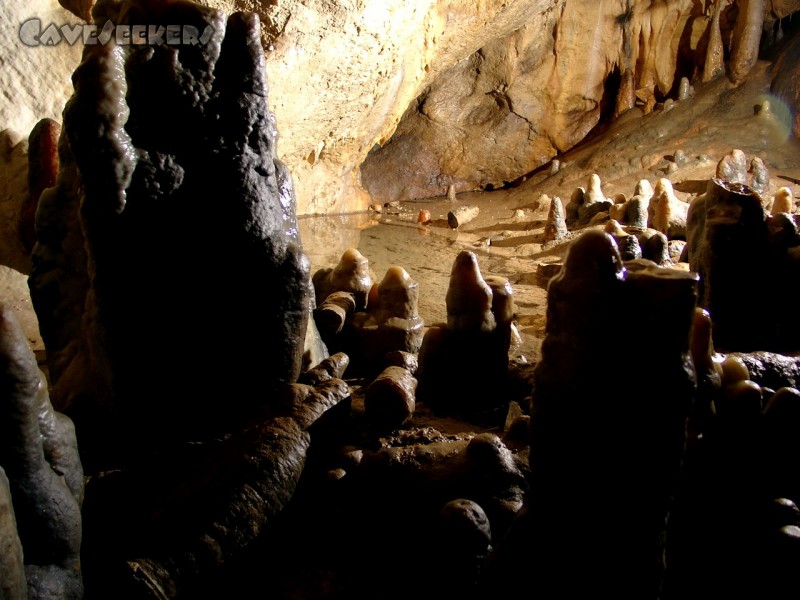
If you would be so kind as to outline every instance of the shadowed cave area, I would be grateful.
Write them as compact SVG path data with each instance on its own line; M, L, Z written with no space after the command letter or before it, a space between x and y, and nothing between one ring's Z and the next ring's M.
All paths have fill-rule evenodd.
M402 119L397 137L369 153L360 175L374 202L359 212L337 215L298 214L294 177L279 155L259 16L181 1L159 4L100 0L91 13L96 22L173 24L214 29L207 45L86 45L61 122L43 120L28 140L28 187L36 202L19 207L19 241L30 250L30 270L24 280L41 347L13 300L0 304L0 598L127 599L261 598L615 598L672 600L793 597L800 589L800 325L794 317L800 259L796 192L800 154L789 99L796 72L788 22L784 42L770 49L760 34L785 28L763 22L761 2L737 2L735 15L709 4L726 32L757 40L720 46L716 77L687 75L667 90L646 86L620 67L606 83L598 121L579 144L504 182L419 176L426 134L410 135L447 89L433 86ZM471 124L489 131L481 106L468 105ZM478 69L488 52L457 69Z

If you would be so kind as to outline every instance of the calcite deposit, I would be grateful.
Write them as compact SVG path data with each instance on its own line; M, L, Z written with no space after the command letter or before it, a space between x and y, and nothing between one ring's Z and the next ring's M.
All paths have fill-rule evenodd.
M39 600L53 599L80 600L84 592L81 565L82 516L81 511L84 495L83 469L79 458L77 441L72 421L63 414L53 410L49 398L45 376L39 368L25 336L11 309L0 304L0 458L0 539L3 543L0 576L0 590L5 598Z
M101 2L93 8L97 21L179 23L214 32L208 42L195 45L88 45L74 77L75 93L65 108L58 182L40 200L30 286L48 353L54 403L73 416L85 435L84 450L92 454L96 443L130 453L133 447L215 434L268 404L271 390L296 380L301 368L306 328L312 304L309 263L299 238L290 176L276 154L276 127L269 108L258 17L242 13L226 14L189 3L175 3L156 14L135 5Z
M603 192L600 177L594 173L589 176L586 187L579 187L574 190L569 202L566 207L566 222L569 227L578 228L587 225L598 213L607 212L612 208L613 202L607 198Z
M536 366L531 409L530 437L531 493L528 499L531 584L537 591L558 588L567 596L577 597L607 589L620 597L656 598L664 573L664 534L672 497L675 492L685 444L685 423L696 392L695 372L688 349L697 298L697 275L661 268L648 261L622 261L614 241L606 232L586 231L572 242L561 273L548 286L548 321L541 362ZM658 342L652 344L623 334L611 324L636 323ZM585 520L578 517L588 505L595 516L588 532ZM580 564L583 577L567 576L575 564ZM639 343L647 345L647 352L640 351Z
M513 325L514 304L512 287L506 278L483 278L475 253L465 250L458 254L453 264L446 296L447 322L432 324L425 333L419 353L419 361L417 398L437 411L490 421L497 418L497 412L507 408L507 400L504 396L504 387L507 382L508 356Z
M324 302L330 294L337 292L345 292L353 295L356 309L363 310L367 307L368 295L372 287L375 277L370 268L368 259L361 254L356 248L349 248L342 254L338 263L333 267L327 267L319 269L313 274L312 281L316 297L316 302L318 306Z
M689 204L679 199L675 193L671 181L666 178L660 178L657 182L648 206L649 226L662 233L669 239L686 239L686 223Z
M691 269L700 275L700 305L709 310L714 326L714 342L721 349L744 351L768 350L786 351L795 349L798 331L793 322L774 311L752 310L760 304L764 290L788 300L796 295L791 280L798 270L797 256L798 238L791 233L797 229L792 219L785 220L783 227L779 220L768 215L763 206L761 195L741 180L746 177L741 165L735 170L726 168L730 163L722 161L717 171L731 179L712 178L705 193L693 200L687 218L687 239L686 254Z

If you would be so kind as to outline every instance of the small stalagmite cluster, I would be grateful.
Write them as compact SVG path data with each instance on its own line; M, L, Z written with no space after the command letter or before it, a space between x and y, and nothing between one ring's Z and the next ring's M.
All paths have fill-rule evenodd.
M380 283L375 281L367 259L357 249L351 248L345 251L336 267L319 269L312 276L318 305L312 314L328 350L332 352L344 352L351 357L350 373L372 376L387 366L388 356L394 352L417 353L422 343L424 323L418 312L418 285L401 265L389 267Z

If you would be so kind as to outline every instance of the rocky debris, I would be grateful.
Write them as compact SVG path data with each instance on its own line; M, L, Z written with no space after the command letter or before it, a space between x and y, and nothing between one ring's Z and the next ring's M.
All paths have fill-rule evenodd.
M8 598L81 600L84 592L81 565L82 516L81 511L84 495L84 481L74 426L69 418L53 409L49 399L46 380L12 311L4 305L0 305L0 469L0 502L5 510L0 513L0 537L5 543L0 561L4 568L0 572L0 591Z
M401 366L389 366L380 373L368 386L365 392L365 415L368 422L374 427L381 430L389 430L399 428L410 419L414 412L417 381L411 372Z
M473 500L458 498L448 502L442 507L434 532L441 544L439 558L431 568L432 574L431 588L434 595L448 596L453 594L469 596L473 594L481 580L485 563L492 550L492 541L491 524L483 508Z
M447 217L448 225L453 229L457 229L461 226L465 225L476 218L481 210L476 206L469 205L467 206L460 206L448 212Z

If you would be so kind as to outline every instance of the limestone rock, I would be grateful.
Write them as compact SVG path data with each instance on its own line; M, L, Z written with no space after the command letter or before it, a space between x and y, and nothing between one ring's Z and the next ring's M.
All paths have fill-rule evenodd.
M536 169L583 139L601 118L605 81L615 68L621 71L620 96L628 98L616 113L634 105L637 96L647 96L654 104L656 91L665 94L672 90L678 67L677 53L700 60L700 40L706 28L691 14L689 5L677 3L633 3L627 12L617 5L585 1L567 2L560 13L531 11L536 17L504 38L499 37L444 72L425 89L400 122L392 138L371 152L362 166L362 181L372 196L384 200L442 196L450 184L460 191L498 188ZM541 30L556 31L556 36L541 37ZM726 36L732 25L724 22Z
M696 14L690 3L633 3L629 11L617 4L577 0L561 5L553 0L491 0L477 4L463 0L393 0L379 4L333 4L324 0L285 0L260 4L239 0L203 0L203 4L228 12L256 9L264 26L261 36L276 121L284 133L280 153L295 181L299 215L364 210L371 203L367 191L381 201L442 195L452 186L454 191L496 188L523 176L584 139L602 117L607 78L619 68L622 78L617 114L642 99L670 93L684 62L702 63L708 31L714 32L707 55L720 59L704 73L718 74L724 67L724 40L730 39L735 26L727 1L714 3L715 19ZM20 53L18 38L8 35L5 56L12 57L0 83L16 94L0 104L0 129L10 127L25 136L41 118L59 119L69 93L69 74L80 59L81 44L38 47ZM76 24L86 17L91 0L62 0L63 10L53 2L12 0L2 6L2 22L19 23L34 15L44 24ZM764 24L792 11L793 2L764 3ZM746 30L755 32L758 2L752 1L740 14ZM43 82L48 86L48 94L38 92Z
M770 87L770 91L790 106L793 117L788 125L795 137L800 137L800 112L798 108L800 104L800 85L797 75L800 62L800 38L796 37L787 43L786 47L782 50L776 60L773 79Z
M132 5L101 1L94 7L97 21L187 23L214 33L206 44L174 46L135 46L87 45L82 63L74 75L75 92L64 111L58 184L41 197L30 287L45 341L54 389L54 403L73 416L79 429L85 428L87 445L125 449L128 434L155 446L166 441L213 435L264 406L270 389L298 379L311 307L309 263L300 243L290 176L276 155L276 130L269 108L258 17L241 13L230 15L189 3L174 3L156 16ZM150 92L155 84L163 91L156 96ZM208 283L208 273L215 273L214 285Z
M513 290L505 278L489 276L486 280L481 274L476 254L469 251L461 251L454 261L446 297L447 323L430 325L424 336L419 354L417 399L436 411L474 418L496 419L507 403L501 392L507 382L509 346L512 334Z
M765 9L763 0L741 0L737 5L739 12L732 38L732 46L729 64L729 77L734 84L740 84L758 60Z
M529 581L536 590L548 590L556 583L565 595L577 597L606 588L625 597L656 598L665 565L658 566L670 498L675 494L685 444L685 421L695 394L695 374L689 355L689 341L697 295L697 275L658 267L645 260L623 263L611 236L591 229L572 241L562 271L549 285L546 335L542 349L542 359L536 366L531 409L530 438L531 491L525 504L536 535L529 537L529 565L534 565ZM624 539L618 550L593 555L581 567L586 578L565 577L575 564L570 558L582 553L582 523L574 518L586 501L606 515L591 528L597 539ZM658 336L659 344L643 352L631 340L608 329L608 323L637 323ZM625 376L609 374L610 365L622 361ZM659 371L654 385L652 368Z
M0 21L10 26L0 42L0 54L3 58L3 67L0 73L0 130L11 129L21 136L27 137L38 121L44 118L60 121L63 108L72 91L70 75L80 61L83 44L79 42L72 45L60 38L57 45L43 45L39 40L41 34L50 24L73 27L82 21L52 0L13 0L0 5ZM20 39L19 28L31 19L39 19L39 24L30 21L32 38Z
M785 351L796 346L797 326L774 311L752 310L760 304L760 295L764 289L787 299L797 296L788 280L796 276L798 264L793 251L797 240L789 228L783 236L776 231L770 232L770 225L759 194L747 185L714 178L709 183L707 191L692 202L687 219L687 251L690 268L701 275L700 304L710 312L713 323L715 345L723 350L748 351L762 350Z
M13 502L13 513L24 560L29 599L63 598L67 600L80 600L83 595L80 552L82 535L81 507L84 493L83 469L80 462L73 423L65 415L54 411L49 399L44 374L40 371L23 331L10 308L0 305L0 460L0 466ZM19 589L19 583L14 583L14 572L2 572L0 576L0 589ZM10 535L8 518L3 518L3 539L8 540ZM12 545L6 548L9 561L14 555L13 538Z
M277 82L271 96L277 121L287 135L281 138L281 152L296 181L299 214L360 211L370 203L360 181L359 166L374 145L387 143L408 106L443 72L498 37L504 37L530 20L532 14L539 15L553 8L552 0L491 0L480 5L464 0L430 2L426 0L394 0L379 3L345 4L322 1L289 0L278 3L262 3L256 6L264 26L264 44L267 49L267 69L270 81ZM254 8L252 3L228 0L204 0L205 4L230 10ZM443 183L442 196L450 182Z

